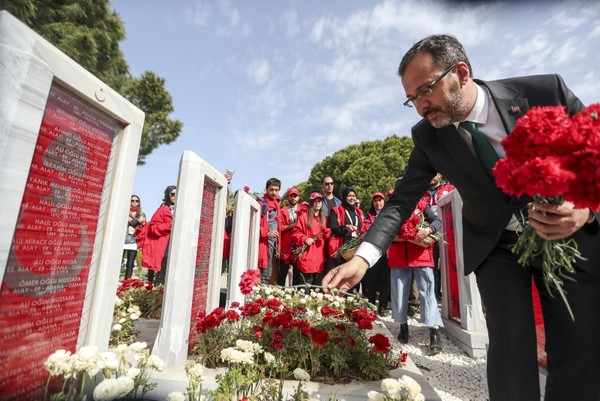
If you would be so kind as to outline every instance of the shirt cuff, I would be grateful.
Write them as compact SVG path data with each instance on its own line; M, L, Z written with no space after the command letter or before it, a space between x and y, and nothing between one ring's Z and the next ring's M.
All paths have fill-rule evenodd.
M369 264L369 268L375 264L382 254L382 250L378 247L370 243L366 242L362 242L356 252L356 256L363 258Z

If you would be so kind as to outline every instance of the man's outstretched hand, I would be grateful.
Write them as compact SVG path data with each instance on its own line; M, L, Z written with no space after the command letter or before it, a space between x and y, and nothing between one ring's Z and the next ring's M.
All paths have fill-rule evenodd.
M336 267L326 274L321 285L327 289L337 288L342 291L347 292L357 284L358 284L368 269L368 264L362 257L354 256L351 260L341 265Z

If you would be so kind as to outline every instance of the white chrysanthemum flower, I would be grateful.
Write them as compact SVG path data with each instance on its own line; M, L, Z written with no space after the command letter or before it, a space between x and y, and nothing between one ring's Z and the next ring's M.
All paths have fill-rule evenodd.
M307 302L308 301L304 298L300 299L300 301L301 304L306 304Z
M117 398L122 398L124 397L134 389L134 381L131 377L127 376L120 376L120 377L115 380L117 380L117 384L119 391L119 393Z
M181 392L172 392L168 394L168 396L167 401L185 401L186 399L185 395Z
M136 320L139 319L140 315L137 313L133 313L130 315L130 319L132 320Z
M273 291L271 288L267 287L268 288L265 288L264 292L266 295L270 295L274 292Z
M423 394L421 393L418 394L414 397L413 401L425 401L425 398Z
M111 352L104 352L99 354L99 356L101 364L101 368L110 370L111 372L115 372L119 367L119 361L115 353Z
M127 319L123 317L124 318L122 318L118 320L118 324L122 324L126 322L127 320Z
M310 374L301 368L296 368L295 370L294 368L293 374L296 379L300 381L310 381Z
M153 368L158 371L162 371L164 368L165 364L163 360L159 357L155 355L150 355L148 358L148 363L151 368Z
M403 375L400 380L404 383L404 388L407 390L409 399L413 399L414 398L419 394L421 393L421 387L416 380L415 381L412 377L405 375Z
M63 349L60 349L51 354L43 365L49 371L52 376L57 375L63 375L71 370L71 352Z
M401 391L403 387L401 382L395 379L387 378L381 381L381 389L388 395L392 395L397 394Z
M323 300L324 296L324 294L322 293L317 293L316 295L316 299L319 300Z
M237 349L229 347L231 348L226 348L221 351L221 358L224 362L235 363L249 364L253 364L254 362L253 356L254 354L250 352L241 351Z
M265 352L264 355L265 360L267 363L271 363L275 361L275 359L274 355L268 352Z
M240 339L237 339L236 342L236 346L239 350L246 351L253 351L254 349L254 343L251 341L244 340Z
M79 349L77 353L80 359L85 360L89 360L98 357L98 351L99 353L98 347L94 345L89 345L91 346L84 346Z
M140 352L148 347L146 342L135 342L129 345L129 350L133 351L134 352Z
M275 296L272 294L268 295L267 296L267 300L275 299Z
M188 364L187 363L185 367L188 379L192 381L203 381L204 379L204 366L198 363L196 363L192 361L189 362L192 362Z
M118 297L117 296L115 302L115 306L117 306L117 307L122 305L123 303L123 301Z
M336 308L340 308L341 305L340 302L336 301L335 300L332 304L332 306Z
M119 344L115 349L116 352L121 355L125 353L128 349L128 345L126 344Z
M112 331L115 331L116 332L121 330L122 329L122 325L118 323L117 323L112 326Z
M133 307L129 307L127 310L128 313L132 313L136 311L135 310Z
M375 391L370 391L367 393L368 401L385 401L385 396L382 394Z
M120 388L117 379L105 379L97 385L94 389L93 393L93 397L95 401L110 401L116 399L120 393Z
M142 371L138 368L134 368L132 367L127 370L126 374L133 379L135 379L141 372Z

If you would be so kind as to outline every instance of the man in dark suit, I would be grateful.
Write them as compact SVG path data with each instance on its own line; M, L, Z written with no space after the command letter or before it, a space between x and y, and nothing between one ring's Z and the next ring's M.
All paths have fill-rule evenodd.
M569 201L559 205L531 204L531 199L506 196L497 186L489 171L476 156L471 133L458 125L464 121L473 121L500 158L505 156L500 142L513 128L517 119L534 105L564 105L571 116L585 107L557 75L534 76L486 82L473 79L471 66L462 45L450 35L434 35L417 42L403 57L398 71L407 95L406 106L413 107L424 118L413 127L412 135L415 146L402 180L397 183L393 194L369 231L354 258L331 271L322 282L326 287L345 290L355 285L366 271L389 246L396 232L410 214L432 178L439 171L455 185L463 200L463 237L465 274L474 272L485 308L489 337L488 360L488 386L491 401L540 400L540 393L531 287L532 278L537 283L544 314L548 373L544 401L600 400L600 246L600 228L597 215L586 209L577 209ZM562 300L549 294L544 285L539 261L526 268L520 265L510 248L522 228L516 217L528 212L531 225L543 239L550 240L572 237L578 242L580 251L586 259L576 261L575 283L566 279L564 287L576 321L571 319Z

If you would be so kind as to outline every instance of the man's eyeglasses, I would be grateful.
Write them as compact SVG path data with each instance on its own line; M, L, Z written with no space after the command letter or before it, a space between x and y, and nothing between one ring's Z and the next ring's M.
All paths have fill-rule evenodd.
M439 76L427 85L423 87L418 91L416 95L411 97L409 96L407 100L403 104L403 105L410 108L414 107L416 101L421 100L429 96L433 93L433 89L434 85L446 76L457 64L454 64L446 70Z
M334 182L324 182L323 185L330 186L330 185L334 185Z

